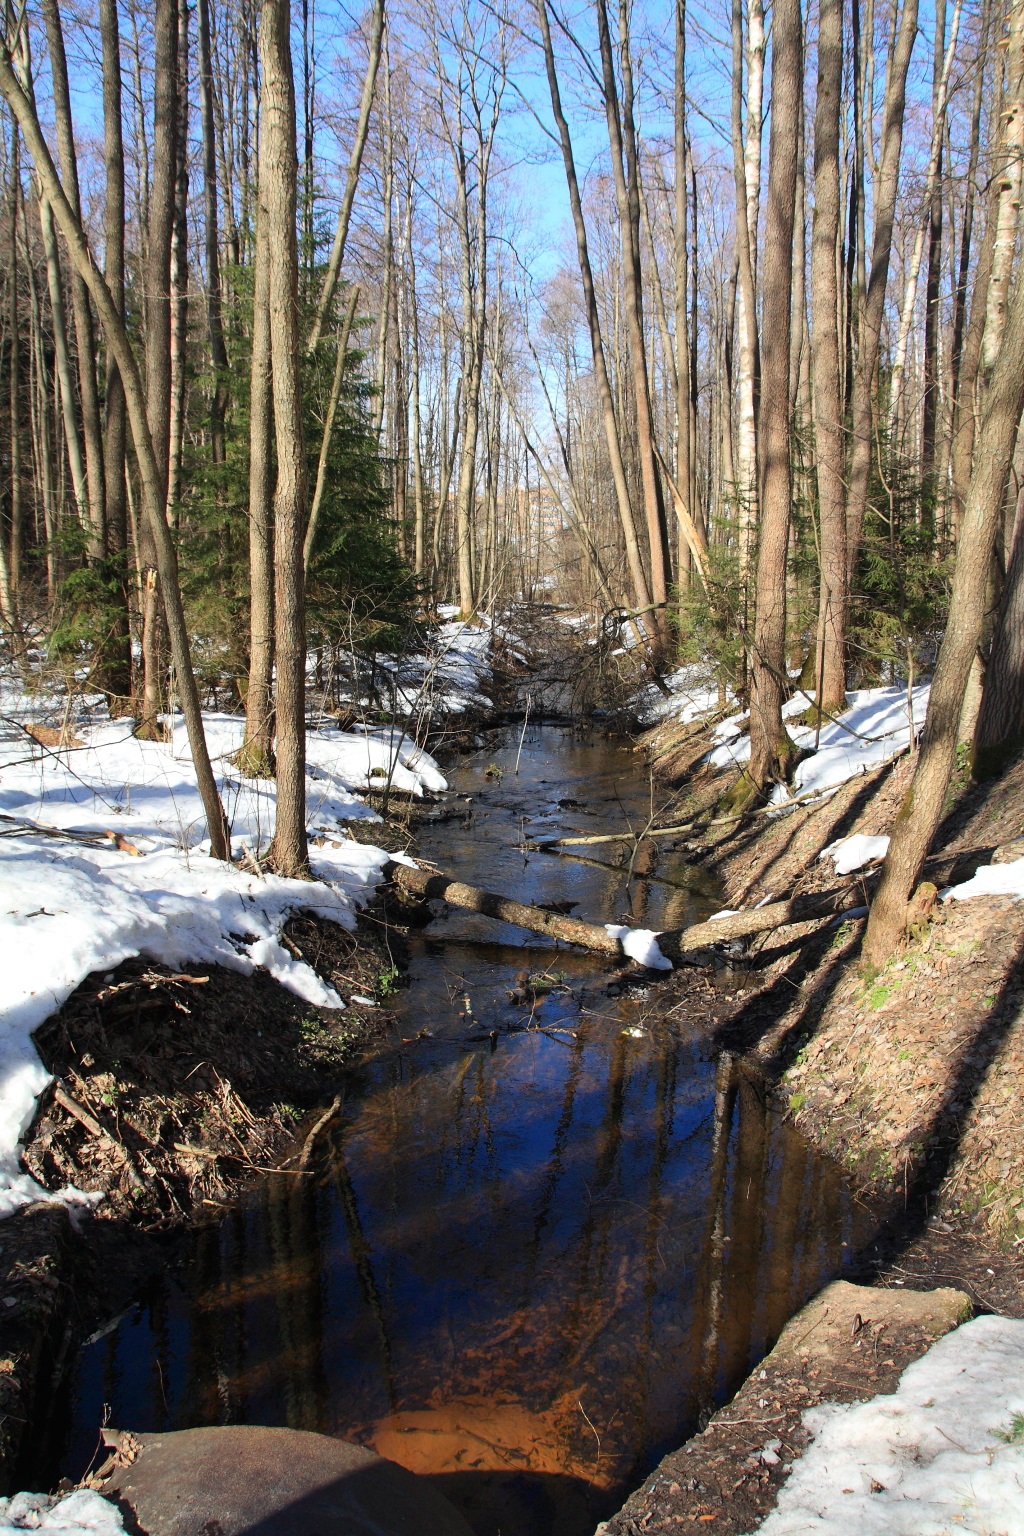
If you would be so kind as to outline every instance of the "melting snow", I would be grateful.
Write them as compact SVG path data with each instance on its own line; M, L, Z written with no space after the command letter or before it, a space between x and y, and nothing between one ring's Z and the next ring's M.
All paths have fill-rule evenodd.
M819 854L819 859L832 858L837 875L846 875L886 856L890 840L888 835L873 836L864 834L855 834L831 844Z
M795 769L791 788L777 785L772 801L782 806L795 796L810 797L835 788L854 776L881 766L906 749L910 741L907 690L899 688L875 688L849 692L847 710L820 729L816 751L814 726L789 724L790 736L797 747L812 751ZM708 757L712 767L724 768L750 760L749 715L737 715L719 724L715 734L716 745ZM913 688L910 702L916 733L925 720L930 684ZM814 693L798 692L783 708L783 716L790 721L804 712L814 700Z
M131 735L130 722L106 722L77 729L82 747L41 748L12 724L0 744L0 840L0 1217L44 1192L18 1165L18 1142L32 1120L36 1099L50 1079L31 1041L31 1032L62 1004L84 977L139 954L171 966L218 964L249 975L259 965L312 1005L344 1008L338 993L280 943L281 929L292 912L311 912L347 928L354 926L356 907L377 881L388 853L346 839L338 821L375 816L358 793L386 781L415 795L447 786L435 762L400 732L384 729L351 734L328 728L308 734L307 824L327 839L310 850L312 882L259 875L209 859L205 822L184 731L177 725L171 744L142 742ZM241 742L243 721L213 714L205 723L235 851L264 848L274 830L274 781L245 779L229 760ZM4 701L7 720L30 717L31 705L8 695ZM47 835L44 827L77 832L87 840ZM40 825L27 831L10 817Z
M954 899L961 900L984 895L1009 895L1024 899L1024 858L1003 864L991 864L980 867L971 879L942 891L942 899Z
M88 1489L78 1489L64 1495L50 1495L30 1493L18 1493L9 1498L0 1498L0 1536L28 1529L61 1532L68 1536L124 1536L124 1528L118 1508L95 1491Z
M658 944L656 935L652 930L634 929L625 926L608 923L604 926L610 935L620 940L624 953L639 964L651 969L664 970L672 970L672 962L665 957Z
M804 1422L815 1438L780 1490L777 1506L757 1530L763 1536L951 1536L954 1531L979 1536L1020 1536L1024 1529L1024 1321L984 1315L948 1334L903 1373L897 1391L862 1404L824 1406L804 1411Z

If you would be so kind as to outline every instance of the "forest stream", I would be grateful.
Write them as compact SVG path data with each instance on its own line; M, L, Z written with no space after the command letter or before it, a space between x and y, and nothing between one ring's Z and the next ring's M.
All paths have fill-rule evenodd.
M344 1112L321 1143L311 1171L276 1174L222 1221L194 1233L188 1263L161 1276L115 1327L84 1347L55 1412L50 1471L80 1476L95 1451L100 1422L141 1432L228 1423L286 1425L359 1440L435 1481L481 1536L587 1536L649 1469L737 1387L799 1305L844 1266L871 1225L832 1165L813 1154L733 1059L715 1056L708 1035L658 1001L658 986L618 989L598 957L545 946L473 914L444 911L409 940L407 983L395 995L397 1038L350 1077ZM420 829L416 855L469 882L534 902L572 901L577 916L658 930L701 919L723 904L714 880L678 853L644 844L629 882L624 844L576 850L615 869L529 851L527 842L646 823L651 792L628 746L554 725L516 727L453 770L446 819Z

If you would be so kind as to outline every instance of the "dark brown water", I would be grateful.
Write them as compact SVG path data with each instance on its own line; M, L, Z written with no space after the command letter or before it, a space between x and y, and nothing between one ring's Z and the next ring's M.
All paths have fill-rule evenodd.
M237 1422L289 1425L358 1439L437 1481L482 1536L586 1536L636 1480L736 1386L803 1300L840 1269L868 1222L831 1165L816 1159L728 1058L709 1059L705 1041L656 997L610 997L594 958L522 945L522 934L455 913L414 941L410 988L399 995L405 1043L361 1069L312 1177L275 1176L251 1203L196 1238L190 1264L154 1286L112 1333L82 1351L70 1390L64 1470L79 1472L93 1451L100 1419L140 1431ZM520 739L465 764L453 777L473 820L440 825L419 842L424 856L470 880L532 900L577 900L581 916L653 927L677 926L714 908L717 893L676 854L660 855L658 884L599 869L517 850L524 822L528 837L642 824L651 810L632 755L615 745L547 728L526 733L518 778L511 774ZM508 997L524 970L555 988L524 1003ZM492 760L506 776L485 779Z

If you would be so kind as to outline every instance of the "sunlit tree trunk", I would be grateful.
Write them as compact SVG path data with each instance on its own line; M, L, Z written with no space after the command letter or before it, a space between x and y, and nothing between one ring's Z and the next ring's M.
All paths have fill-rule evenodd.
M277 470L274 506L277 816L271 855L277 871L293 878L308 873L305 794L305 638L303 547L307 494L299 358L298 309L298 255L296 235L297 175L295 100L289 32L289 0L262 0L259 35L262 82L258 193L261 217L266 217L272 384Z
M844 466L845 453L839 335L838 253L841 203L840 156L840 123L843 59L842 0L820 0L814 156L814 213L811 255L811 292L814 436L820 525L819 598L815 689L820 688L819 711L835 713L844 708L846 687L846 632L848 612Z
M786 685L786 574L792 493L789 403L793 245L797 175L799 106L802 83L802 37L800 0L774 0L769 164L764 249L760 408L758 424L760 509L752 679L749 780L758 789L786 774L792 749L781 715Z
M155 72L153 98L153 172L150 190L145 271L145 370L148 419L165 521L168 513L172 390L171 363L172 321L172 249L174 236L178 171L178 0L155 0ZM163 706L165 653L159 575L152 530L143 523L141 556L143 569L142 634L143 687L139 735L152 738L159 737L158 715Z
M935 668L916 771L895 822L879 888L873 901L864 942L864 963L875 971L883 967L904 935L908 903L941 816L955 760L961 709L984 621L991 552L1002 517L1005 493L1024 402L1024 283L1018 282L991 378L961 530L946 629Z

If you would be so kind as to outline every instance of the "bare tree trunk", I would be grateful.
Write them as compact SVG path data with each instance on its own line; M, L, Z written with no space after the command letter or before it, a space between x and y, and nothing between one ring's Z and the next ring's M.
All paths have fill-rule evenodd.
M659 655L663 655L669 639L665 606L670 575L666 521L658 476L644 330L642 277L639 238L639 199L630 38L628 28L627 0L619 0L619 36L623 91L620 108L605 0L597 0L597 15L606 120L608 129L623 259L625 305L636 420L636 444L640 467L649 550L651 592Z
M750 723L751 754L748 777L756 789L785 775L792 749L781 715L786 673L786 573L791 504L791 475L789 401L793 243L797 175L799 106L802 78L802 37L800 0L774 0L770 145L764 252L761 383L758 429L761 521L758 551Z
M933 538L935 530L935 466L936 432L940 394L938 349L940 324L943 218L942 155L941 148L931 195L925 305L924 370L921 441L922 530L926 537ZM941 116L945 130L946 105L942 78L945 46L945 0L936 0L933 63L933 119Z
M536 0L552 108L558 130L570 200L594 366L619 518L623 533L634 598L637 608L647 608L652 600L643 563L625 470L611 384L608 371L580 191L569 127L562 104L551 39L546 0Z
M219 213L217 187L216 143L210 29L210 0L198 0L199 77L202 142L207 298L207 314L213 382L210 399L210 429L213 464L223 464L225 455L224 435L225 385L228 361L223 329L219 256Z
M906 96L906 81L917 30L918 0L904 0L887 73L883 112L881 156L874 186L874 223L870 277L859 310L851 411L852 439L847 500L847 565L851 588L858 555L867 505L874 436L874 395L898 188ZM862 121L862 132L870 134L870 123Z
M110 347L107 354L104 448L105 521L107 554L113 563L118 596L111 633L105 645L100 685L106 693L111 719L130 715L132 708L129 581L127 563L126 450L127 442L124 386ZM106 171L106 192L104 222L104 274L116 313L123 323L125 310L125 207L120 40L116 0L100 0L99 13L103 63L104 151Z
M814 163L814 212L811 258L811 287L814 427L820 526L820 572L817 644L820 687L819 714L840 712L846 704L846 633L848 613L842 378L840 362L838 256L841 197L840 170L840 125L843 55L842 0L820 0Z
M150 191L145 272L145 370L149 427L158 474L164 522L168 511L172 387L171 368L172 318L172 247L174 238L178 169L178 0L156 0L153 147L153 173ZM156 550L148 523L143 523L142 535L143 594L142 633L143 689L139 735L153 739L159 738L158 716L163 706L164 643Z
M736 203L736 248L738 259L737 320L739 339L736 374L737 392L737 423L734 473L739 528L741 569L745 570L752 555L758 522L757 425L760 362L758 342L755 255L757 244L760 197L763 74L765 45L763 0L752 0L748 7L747 133L744 140L742 117L743 87L743 0L732 0L732 112L731 123Z
M972 107L969 157L966 178L964 213L954 299L954 308L950 354L950 436L941 440L940 462L946 470L953 469L949 515L946 525L946 546L954 540L964 500L958 493L954 448L960 423L960 403L963 378L964 344L968 289L976 198L976 184L980 152L980 131L991 15L991 0L983 0ZM969 468L963 480L964 491L969 477ZM946 474L939 472L939 482L944 483ZM971 454L973 450L973 429L971 435Z
M171 267L171 290L170 411L168 474L168 518L173 528L177 526L180 499L185 420L187 328L189 275L187 250L188 160L188 109L189 13L187 0L178 0L178 43L177 60L178 82L176 146L175 204Z
M17 121L12 115L10 157L8 170L10 179L8 276L8 310L9 332L8 358L9 458L9 502L10 538L9 555L5 546L0 523L0 615L13 632L15 647L20 646L19 592L21 581L24 515L22 493L21 430L21 372L20 317L18 297L17 220L20 174L20 145Z
M294 877L307 874L305 747L305 635L303 549L307 494L299 358L298 311L298 255L296 239L297 170L295 100L289 32L290 12L289 0L262 0L259 35L262 82L259 182L260 217L266 217L268 233L267 252L274 421L277 461L274 518L277 781L277 813L271 859L279 873Z
M1024 519L1019 499L1015 531L987 668L974 740L972 772L977 779L993 778L1003 771L1024 746Z
M316 316L307 343L307 351L312 352L319 341L339 279L355 193L368 131L370 115L381 56L385 17L385 0L375 0L371 23L371 37L368 63L363 88L355 137L349 161L344 192L331 253L324 279Z
M250 636L245 738L238 759L239 766L252 777L273 776L274 714L273 707L274 619L273 496L274 491L272 382L269 297L268 223L262 200L258 195L254 265L254 300L251 344L249 454L249 576Z
M966 687L983 628L991 553L1002 515L1007 482L1024 402L1024 284L1018 281L991 381L962 525L946 630L936 665L916 772L896 820L864 941L865 965L879 971L892 954L905 931L908 902L940 819L955 759L960 715Z
M691 365L690 341L687 311L690 281L688 242L688 162L686 125L686 0L676 0L675 23L673 125L674 129L674 273L675 285L674 326L675 352L673 372L676 421L676 479L688 513L699 524L700 518L692 497L695 423L692 419L690 391ZM680 586L689 574L689 551L681 528L678 537Z
M308 574L316 537L323 494L326 488L328 458L344 375L348 345L360 292L359 285L354 285L351 290L347 307L338 338L334 373L324 423L314 492L303 547L304 572Z
M1006 78L1001 115L1001 151L992 184L997 193L991 273L987 289L985 324L981 357L981 375L984 380L992 373L1001 348L1009 297L1020 212L1022 177L1024 164L1024 8L1018 0L1009 6L1006 57Z
M205 740L199 696L191 661L188 634L182 605L175 549L166 523L164 487L149 428L146 399L135 355L123 324L92 255L83 230L63 190L30 99L22 89L7 59L0 53L0 90L16 115L46 197L59 223L74 266L87 284L107 340L121 373L140 473L144 513L153 537L164 595L173 659L197 781L208 824L212 856L225 859L231 857L227 827Z
M104 519L103 448L95 364L95 351L91 311L85 286L77 273L71 273L71 293L77 345L79 391L81 403L90 526L89 554L92 559L101 561L105 553ZM57 0L43 0L50 63L58 146L63 172L63 184L76 217L81 218L77 162L74 139L64 41Z

